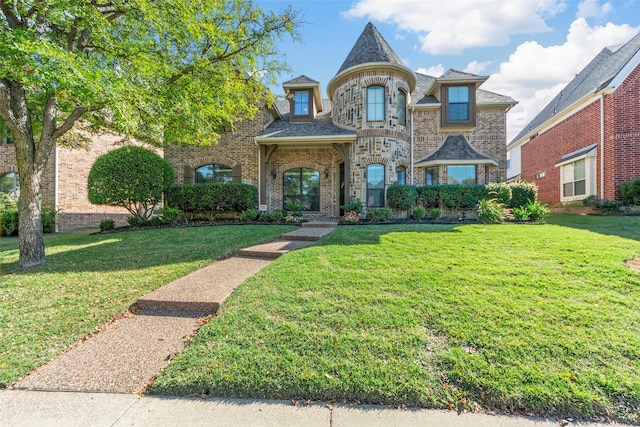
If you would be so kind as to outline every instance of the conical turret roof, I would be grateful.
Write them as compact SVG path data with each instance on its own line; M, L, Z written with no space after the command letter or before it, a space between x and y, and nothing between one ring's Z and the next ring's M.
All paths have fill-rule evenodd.
M358 39L338 71L337 74L351 67L368 63L380 63L387 62L393 64L404 66L403 62L393 49L392 49L373 24L369 22Z

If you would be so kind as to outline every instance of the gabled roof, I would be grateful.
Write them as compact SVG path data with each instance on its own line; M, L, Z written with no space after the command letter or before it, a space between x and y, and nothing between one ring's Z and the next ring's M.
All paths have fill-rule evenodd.
M476 164L481 163L498 165L497 161L476 151L468 142L463 135L448 135L444 142L434 153L415 163L415 167L424 167L439 164Z
M276 102L276 106L282 117L272 123L260 133L256 139L261 143L267 144L273 141L273 143L304 143L305 140L312 139L321 139L327 137L349 137L355 140L356 132L352 130L342 128L337 126L332 122L330 114L331 110L331 105L328 99L323 99L323 109L324 113L318 114L314 120L309 122L290 122L290 105L288 101L280 101ZM338 142L335 138L332 142Z
M283 86L292 85L308 84L311 86L318 84L319 84L319 82L304 75L302 75L297 77L283 83L282 84Z
M530 133L543 125L588 96L606 88L615 80L619 80L620 74L630 72L626 66L632 58L640 53L640 33L621 47L606 47L581 71L568 84L530 123L526 125L516 137L511 141L509 145L515 144ZM610 88L615 90L615 86Z
M387 62L393 64L405 66L400 58L384 39L375 26L370 21L359 37L348 55L336 74L354 66L361 65L367 63L378 63Z
M486 78L482 76L478 76L453 70L449 70L439 78L434 77L424 74L416 73L416 78L417 82L416 87L412 95L412 100L411 105L418 106L426 106L431 105L436 106L440 105L439 94L434 89L438 82L442 82L442 78L446 76L449 78L456 77L460 78L460 80L473 81L477 79L485 80ZM476 103L479 105L495 104L496 105L516 105L517 101L508 96L498 94L481 89L476 89Z

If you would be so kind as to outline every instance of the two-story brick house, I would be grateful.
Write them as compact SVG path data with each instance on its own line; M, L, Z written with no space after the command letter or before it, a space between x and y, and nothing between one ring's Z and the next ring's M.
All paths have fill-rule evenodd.
M640 34L621 46L604 48L512 141L508 147L510 158L509 178L520 178L537 184L539 188L539 198L546 203L567 202L584 199L590 196L611 200L620 199L620 184L640 176Z
M283 83L284 99L271 107L262 109L254 118L241 121L233 131L223 134L218 144L210 147L166 145L163 156L174 166L177 183L226 182L243 182L259 188L259 204L270 210L286 208L286 200L303 203L308 216L339 216L341 206L352 199L361 200L367 208L384 207L386 188L395 183L426 185L441 183L487 183L506 179L506 113L517 103L509 97L489 92L480 88L487 77L450 70L438 77L415 73L405 65L373 25L369 22L327 87L328 99L323 99L320 83L304 75ZM85 150L58 149L53 157L49 184L45 190L47 204L54 203L59 207L62 229L89 225L96 226L103 217L115 217L117 210L90 205L86 199L86 177L95 158L110 148L116 148L116 139L104 136ZM0 146L0 176L15 173L15 159L11 159L5 146Z
M166 147L165 156L176 168L178 181L182 183L212 180L241 181L259 187L259 203L271 210L285 208L287 200L303 203L307 211L326 216L339 216L341 205L352 199L361 200L367 208L385 207L385 190L394 183L425 185L440 183L486 183L506 179L506 112L517 103L512 98L479 89L486 77L450 70L438 78L413 72L405 65L373 25L369 22L327 88L328 99L322 99L320 83L304 75L283 83L285 99L253 120L243 122L236 132L224 136L220 144L213 147Z

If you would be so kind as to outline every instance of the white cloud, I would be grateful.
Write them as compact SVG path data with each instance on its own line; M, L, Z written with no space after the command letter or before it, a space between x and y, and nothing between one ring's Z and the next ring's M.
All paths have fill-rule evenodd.
M598 0L584 0L578 5L577 18L585 18L592 17L601 18L607 15L611 11L612 7L611 3L607 2L601 5L599 4Z
M508 142L538 114L541 109L562 89L605 47L625 43L640 31L640 27L635 28L626 24L616 25L609 23L603 26L590 26L583 17L574 21L569 29L565 42L560 45L544 46L534 41L525 42L516 48L507 61L500 64L499 72L491 76L482 88L510 96L520 103L508 114Z
M479 74L483 72L491 63L491 61L477 62L479 61L472 61L467 65L463 71L468 73L475 74Z
M545 23L546 18L554 16L565 8L565 4L560 0L523 0L515 1L493 0L475 0L471 8L468 0L448 0L444 2L440 0L396 0L392 2L385 0L360 0L342 15L348 18L363 17L396 24L399 30L419 33L422 51L434 54L456 54L469 47L505 45L509 43L510 35L517 34L543 32L552 30Z
M438 65L427 68L422 67L417 69L416 72L422 74L428 75L434 77L440 77L443 73L444 75L444 68L442 64L438 64Z

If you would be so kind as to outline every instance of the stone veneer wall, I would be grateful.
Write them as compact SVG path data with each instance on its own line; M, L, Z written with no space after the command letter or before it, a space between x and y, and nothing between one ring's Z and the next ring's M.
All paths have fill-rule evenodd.
M410 122L408 105L406 112L407 121L406 126L398 123L397 110L397 90L403 90L407 95L407 103L410 103L409 83L406 76L398 71L384 68L379 70L365 70L346 75L336 82L332 100L332 119L335 124L342 127L357 130L357 139L350 152L351 166L351 187L350 197L365 202L367 185L366 172L368 164L377 163L385 165L385 187L397 181L397 167L404 166L409 173L410 153ZM385 121L366 121L367 88L374 85L385 86Z
M498 168L479 165L477 172L478 183L495 182L506 179L506 115L502 108L495 108L477 107L476 112L476 125L472 130L464 132L455 132L463 134L471 146L480 153L497 160L499 164ZM443 143L448 135L454 132L447 132L442 130L439 125L440 121L440 109L424 109L414 111L414 154L416 162L434 153ZM424 168L416 168L414 172L414 185L424 185ZM446 167L441 166L439 176L440 182L446 182Z

